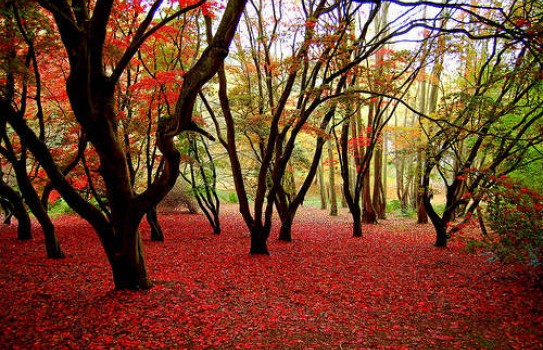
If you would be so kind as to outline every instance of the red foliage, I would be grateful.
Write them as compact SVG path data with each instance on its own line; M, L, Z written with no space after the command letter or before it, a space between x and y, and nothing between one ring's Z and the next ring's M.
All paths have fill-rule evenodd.
M350 237L349 215L345 213L337 217L328 217L317 209L304 208L294 227L294 242L288 243L270 240L271 256L249 256L249 236L241 230L242 222L234 207L227 207L224 235L212 235L203 215L170 215L161 217L167 241L163 243L150 243L148 226L142 227L149 271L157 285L147 292L114 292L107 261L92 230L78 218L67 216L56 219L59 237L68 255L64 260L43 259L43 241L39 239L27 242L15 241L16 227L2 225L0 245L0 343L6 348L153 348L290 349L431 348L498 348L539 349L543 347L543 308L541 287L537 287L513 267L503 267L481 255L468 254L459 238L452 239L449 249L432 248L434 236L429 225L415 225L403 220L387 220L383 224L364 227L365 237L358 239Z

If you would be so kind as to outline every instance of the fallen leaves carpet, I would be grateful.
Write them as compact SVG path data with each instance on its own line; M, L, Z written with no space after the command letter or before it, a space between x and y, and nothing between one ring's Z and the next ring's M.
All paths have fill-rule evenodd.
M1 226L0 231L0 348L15 349L293 349L482 349L543 349L543 291L533 278L518 268L490 261L485 253L467 253L462 238L453 239L445 250L433 247L434 236L430 225L415 225L410 219L389 219L378 225L364 226L364 238L350 238L349 214L332 217L317 209L304 208L295 223L292 243L278 242L275 230L269 240L270 256L250 256L248 232L235 208L230 207L222 214L223 234L214 236L202 215L173 214L160 217L166 238L164 243L150 242L148 226L142 227L148 271L156 286L145 292L114 291L108 263L96 236L88 224L73 215L55 218L57 233L67 258L60 260L45 259L43 240L36 229L35 239L27 242L16 241L15 226Z

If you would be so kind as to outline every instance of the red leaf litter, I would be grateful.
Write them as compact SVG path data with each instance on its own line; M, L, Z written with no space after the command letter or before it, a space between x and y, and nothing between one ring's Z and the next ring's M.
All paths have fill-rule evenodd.
M142 292L115 291L107 261L96 236L88 224L73 215L55 219L59 238L68 257L62 260L45 259L43 238L22 242L16 240L16 226L2 226L0 236L0 348L15 349L433 349L543 349L543 309L541 284L531 275L518 268L491 261L485 252L469 253L458 235L445 250L433 247L434 236L430 225L416 225L407 219L388 219L377 225L364 227L364 238L350 238L349 213L332 218L317 209L304 208L295 222L292 243L278 242L275 230L269 240L270 256L250 256L247 231L234 207L224 209L222 236L213 235L204 216L176 214L162 216L161 221L165 231L166 243L150 242L148 226L142 228L149 274L156 284L151 290Z

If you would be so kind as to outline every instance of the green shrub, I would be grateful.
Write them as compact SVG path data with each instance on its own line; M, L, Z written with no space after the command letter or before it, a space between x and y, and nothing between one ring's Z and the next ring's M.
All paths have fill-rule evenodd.
M386 211L390 213L391 212L393 212L401 210L401 203L399 200L395 199L393 200L387 201L386 206Z
M515 183L505 181L500 185L488 191L488 196L486 200L486 218L491 229L486 240L490 249L494 252L499 259L506 262L520 262L532 266L543 266L543 196L534 191Z
M238 199L237 195L235 191L231 191L225 192L226 191L222 191L218 193L220 199L225 202L228 203L238 203Z
M75 212L73 210L64 199L60 198L59 198L52 204L50 204L49 209L49 213L53 215L71 214Z

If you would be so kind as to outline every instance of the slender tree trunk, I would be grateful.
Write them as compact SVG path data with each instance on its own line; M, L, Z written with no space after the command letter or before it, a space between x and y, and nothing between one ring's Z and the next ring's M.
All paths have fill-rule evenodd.
M417 217L417 224L428 224L428 217L423 200L423 192L424 192L422 184L421 185L422 180L423 158L423 153L419 150L417 153L417 161L415 177L416 191L416 197L417 203L416 201Z
M382 219L386 219L386 208L388 200L388 149L387 136L385 132L383 135L383 160L382 171L383 199L383 204L384 202L383 211L383 215Z
M189 153L199 165L198 166L199 171L195 171L195 165L189 163L190 174L190 178L182 174L183 178L190 184L196 199L200 208L206 217L212 228L214 234L221 234L221 226L219 213L220 209L220 201L216 191L216 182L217 178L216 169L213 161L213 157L206 142L202 136L200 138L207 161L203 163L197 143L195 138L189 138ZM211 176L206 172L206 168L211 171Z
M290 242L292 239L291 234L291 230L293 218L290 218L291 212L290 203L288 199L288 195L282 186L279 186L278 192L276 195L275 203L280 219L281 223L279 235L278 240L283 241Z
M36 217L42 228L45 237L46 253L48 258L53 258L55 259L64 258L65 256L61 249L60 244L56 236L55 232L55 228L48 214L41 204L39 201L37 194L30 200L36 202L29 206ZM36 204L40 203L40 205Z
M420 193L420 189L418 195L417 214L417 224L427 224L428 222L428 216L423 202L422 193Z
M320 209L323 210L327 209L327 196L326 189L324 181L324 171L321 164L318 167L318 182L320 198Z
M385 211L386 207L386 202L384 190L383 179L383 152L382 148L378 146L375 151L374 158L374 176L373 199L373 205L376 211L377 217L379 219L385 219L386 217Z
M329 173L329 189L330 207L330 211L329 216L338 216L338 211L337 194L335 186L335 165L332 145L330 140L328 143Z
M479 205L477 208L477 214L478 220L481 230L482 234L486 237L488 236L488 231L484 221L484 217L481 209Z
M11 202L2 195L0 193L0 205L4 216L3 223L5 225L11 225L11 221L13 216L14 206Z
M404 165L405 158L400 159L398 155L395 161L396 171L396 191L397 197L399 201L402 214L406 213L408 205L407 204L407 199L405 194L404 177L405 163Z
M360 204L360 198L361 192L359 186L358 187L362 170L360 160L363 157L359 157L358 148L355 144L354 153L354 162L357 168L355 174L351 176L351 168L349 158L349 132L352 131L356 136L356 126L351 128L351 123L354 123L354 117L343 123L341 132L340 145L341 172L343 192L353 221L353 237L362 237L362 216ZM347 114L349 114L350 108Z
M13 164L15 170L17 181L23 197L26 203L42 227L45 239L46 253L48 258L63 258L65 257L60 247L60 244L55 234L55 229L53 224L36 191L32 185L28 176L26 168L26 156L23 156L22 159Z
M364 176L364 180L362 192L363 192L362 199L363 197L362 218L362 222L368 224L377 224L377 214L375 210L371 196L370 185L370 173L368 169Z
M12 206L12 213L18 221L17 232L17 239L22 240L27 240L32 239L31 225L31 221L25 206L24 205L23 200L19 193L13 189L6 183L0 177L0 196L6 199ZM4 223L7 224L9 220L6 218Z

